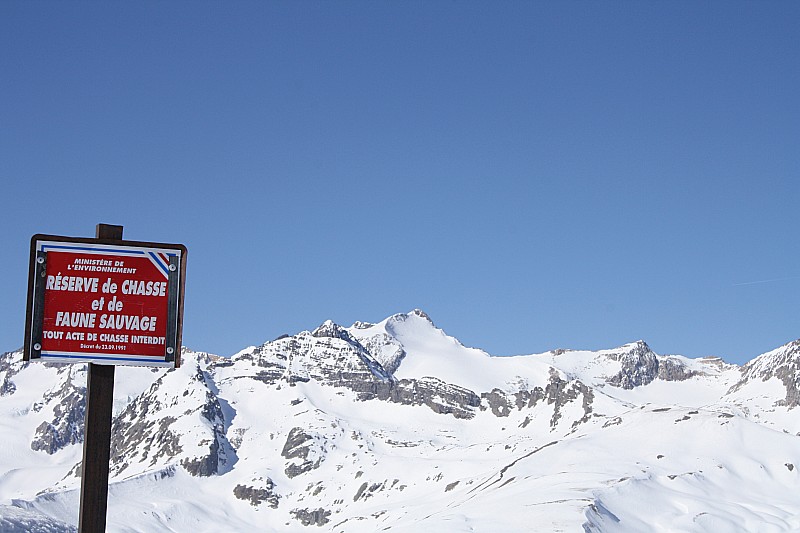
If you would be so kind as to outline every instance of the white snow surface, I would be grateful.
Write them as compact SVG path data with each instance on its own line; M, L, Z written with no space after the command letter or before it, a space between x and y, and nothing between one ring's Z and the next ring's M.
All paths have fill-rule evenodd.
M334 337L315 337L310 331L245 349L228 359L186 350L179 370L117 367L115 387L116 441L109 492L108 532L323 531L362 532L685 531L800 531L800 411L791 401L786 368L800 364L796 349L789 345L765 354L743 368L717 360L654 355L642 341L603 351L553 351L541 354L497 358L446 335L417 309L373 324L357 323L340 336L334 324L323 325ZM43 423L59 428L72 391L85 387L85 372L80 365L23 364L18 351L0 358L0 384L9 383L0 403L0 531L77 531L80 481L73 468L81 461L81 442L66 445L51 453L31 448ZM622 388L620 377L630 374L647 383Z
M546 379L551 366L530 356L512 357L493 357L484 351L467 347L437 328L423 312L415 310L407 314L396 314L368 328L353 327L347 331L361 342L376 337L390 339L406 353L393 375L398 379L417 379L427 377L434 377L446 382L456 384L476 392L489 391L495 388L506 390L518 390L521 381L539 382Z

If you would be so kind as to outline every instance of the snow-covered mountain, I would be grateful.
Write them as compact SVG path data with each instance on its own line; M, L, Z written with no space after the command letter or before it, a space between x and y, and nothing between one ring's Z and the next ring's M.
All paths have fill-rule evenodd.
M653 531L800 531L800 340L774 350L739 368L714 358L702 359L657 355L642 341L597 352L561 350L515 357L493 357L447 336L417 309L373 324L360 322L348 328L332 323L243 350L230 358L185 350L180 370L119 367L116 372L108 531L355 531ZM0 355L0 531L74 531L77 523L86 372L82 365L24 364L20 351Z

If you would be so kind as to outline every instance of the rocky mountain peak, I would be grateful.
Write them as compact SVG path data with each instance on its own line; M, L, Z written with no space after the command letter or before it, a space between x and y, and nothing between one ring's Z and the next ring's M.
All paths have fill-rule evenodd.
M335 338L347 341L348 342L355 342L351 335L347 331L346 329L330 320L327 320L312 332L311 335L318 338Z
M800 359L800 339L788 343L773 350L757 357L742 367L743 374L756 373L760 375L783 366L797 364Z
M800 339L798 339L757 357L741 368L742 378L730 391L734 391L754 380L767 381L773 377L780 380L786 388L786 397L777 403L792 408L800 406Z
M655 354L644 340L638 340L638 341L626 344L608 352L606 352L607 357L613 360L618 361L643 362L644 360L648 360L655 356Z
M679 357L673 356L660 356L653 352L647 343L641 339L633 343L627 344L607 356L621 363L621 368L619 372L607 380L609 384L629 390L635 387L646 385L657 379L668 381L681 381L697 376L698 372L687 367L683 360Z
M387 326L391 329L392 324L402 323L412 321L416 319L421 319L428 323L430 326L436 328L430 317L423 311L419 309L415 309L407 313L399 313L392 316L387 320Z
M431 323L431 325L435 325L429 315L422 310L417 308L417 309L412 310L410 314L424 319Z
M643 340L621 346L617 351L610 353L608 357L621 363L621 368L619 372L607 380L609 384L630 390L637 386L646 385L653 381L658 376L659 362L657 356Z
M641 339L623 346L622 348L627 348L629 354L638 357L644 356L653 353L650 347L645 341Z

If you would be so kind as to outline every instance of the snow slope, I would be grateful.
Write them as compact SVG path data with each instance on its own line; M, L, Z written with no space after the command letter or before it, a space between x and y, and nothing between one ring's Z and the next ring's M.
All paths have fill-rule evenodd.
M329 321L315 329L242 350L230 359L186 351L182 368L170 371L122 367L116 373L108 531L169 531L415 531L790 531L800 529L800 417L794 395L800 351L795 342L767 353L741 368L716 360L657 355L642 341L599 352L556 350L542 354L498 358L463 345L434 326L426 314L417 310L372 324L357 323L347 329ZM0 443L0 531L74 531L77 523L80 460L85 372L80 366L22 364L20 352L0 356L0 424L5 437Z

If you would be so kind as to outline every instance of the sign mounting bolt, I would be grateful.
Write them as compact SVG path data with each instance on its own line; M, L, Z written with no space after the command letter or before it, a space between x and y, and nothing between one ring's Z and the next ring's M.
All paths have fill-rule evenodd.
M41 344L39 343L35 343L33 346L34 350L38 351L41 350Z
M172 354L174 351L175 350L171 347L167 347L167 350L166 350L168 354Z

